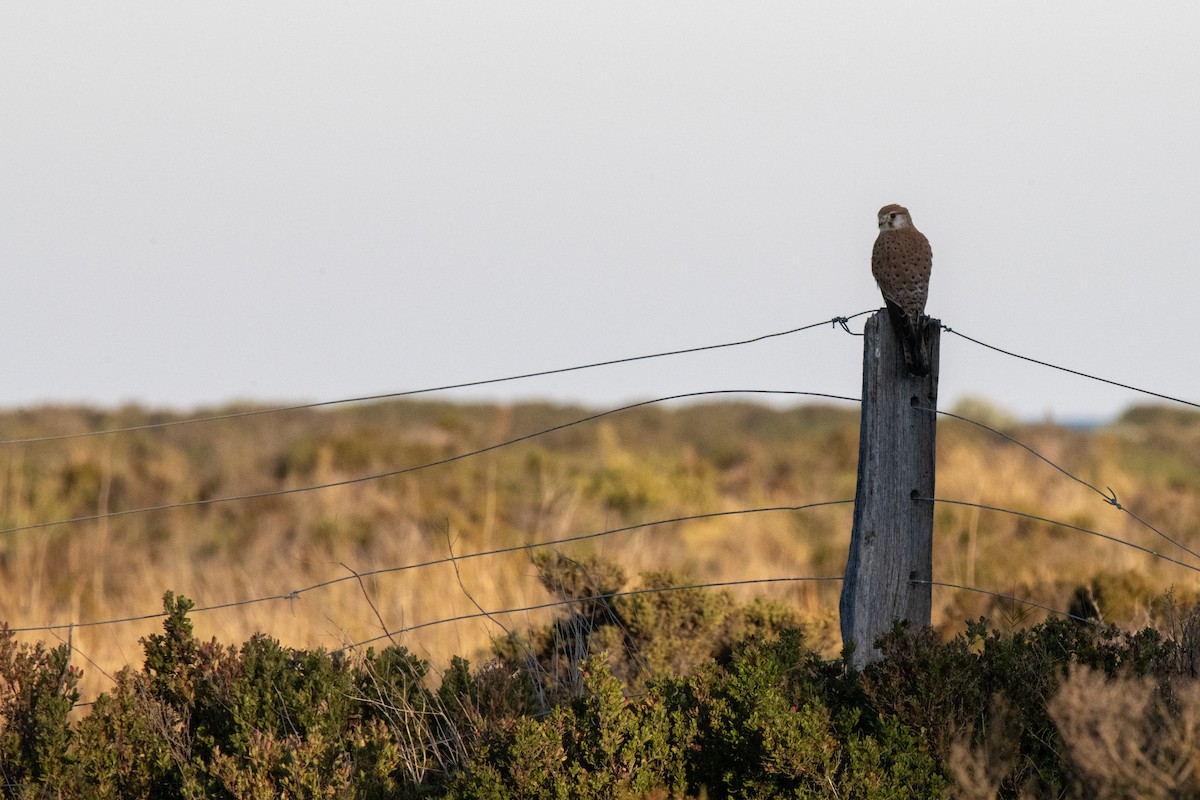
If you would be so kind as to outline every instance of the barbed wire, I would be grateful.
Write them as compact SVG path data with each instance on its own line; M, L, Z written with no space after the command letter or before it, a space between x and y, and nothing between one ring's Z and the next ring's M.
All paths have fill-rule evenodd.
M918 496L914 500L963 506L1004 513L1070 529L1097 537L1128 547L1141 551L1152 556L1172 563L1194 572L1200 572L1200 568L1148 548L1120 538L1066 522L1011 509L971 502L944 498L937 498Z
M689 521L747 514L804 510L818 507L854 503L851 499L818 502L794 506L776 506L705 513L658 520L540 542L527 543L393 567L385 567L327 580L287 592L193 608L191 613L201 613L260 603L285 600L294 601L304 594L344 582L382 574L395 573L469 559L572 543L645 528ZM1001 507L945 498L918 497L919 500L972 507L1009 514L1074 530L1132 548L1190 570L1200 572L1200 568L1121 538L1059 520ZM165 611L103 620L10 628L14 632L50 631L145 621L166 617ZM1052 462L1016 440L1012 440L1066 474L1071 475ZM951 415L968 422L975 421Z
M395 637L430 627L485 618L491 621L494 616L515 614L623 597L697 589L794 582L840 582L845 579L840 576L793 576L690 584L673 587L656 587L597 594L499 610L485 610L443 618L384 632L380 635L345 645L332 652L340 654L385 640L395 643ZM1083 623L1095 625L1097 621L1065 612L1032 600L981 588L946 582L910 579L909 583L970 591L1034 607ZM70 648L79 653L111 680L116 681L76 647ZM74 703L73 708L90 707L95 701ZM12 632L48 629L46 628L12 628ZM460 556L457 560L485 554L480 553ZM653 524L662 524L671 520L663 520ZM196 607L191 613L203 610ZM166 614L151 615L160 618ZM51 626L56 629L69 626ZM356 573L364 576L372 573ZM456 560L449 557L446 561Z
M304 594L344 582L384 574L401 572L465 560L572 543L662 525L737 515L804 510L821 507L854 503L851 498L790 506L776 506L703 513L650 521L596 532L439 558L411 564L363 571L313 584L288 592L192 608L189 613L202 613L274 601L294 601ZM1002 507L945 498L916 497L916 500L963 506L1004 513L1070 529L1129 547L1193 571L1200 572L1200 568L1126 540L1067 522ZM101 620L8 628L12 633L64 630L145 621L168 616L164 611L148 614ZM393 635L456 620L452 618L391 632ZM481 613L467 618L487 615Z
M0 529L1 534L107 519L130 515L251 500L333 488L382 479L425 469L487 452L611 414L654 403L706 394L742 393L797 394L858 402L859 399L827 394L765 390L719 390L708 392L682 394L628 405L466 453L411 467L320 484L269 490L230 496L183 501L40 522ZM748 344L815 328L826 324L839 325L849 334L849 320L872 313L873 309L847 317L837 317L788 330L737 341L591 363L524 374L400 392L241 412L73 434L21 439L0 440L0 445L100 435L282 412L338 404L405 396L526 378L603 366ZM939 412L985 428L1013 441L1068 476L1100 494L1108 503L1125 512L1151 530L1195 557L1200 555L1170 537L1121 504L1110 486L1107 494L1009 436L972 420L944 412ZM1200 406L1187 401L1101 378L1011 352L958 332L949 326L942 325L943 329L967 340L1001 353L1111 384L1186 404Z
M464 459L623 411L667 401L714 394L778 394L810 396L852 401L859 399L830 394L779 390L747 390L733 389L679 394L623 406L465 453L406 468L321 484L137 508L18 526L0 530L7 533L143 513L248 500L327 489L396 476ZM819 327L825 324L839 325L849 333L848 320L874 312L870 310L847 317L837 317L801 327L737 341L643 355L437 387L217 415L72 434L0 440L1 445L105 435L300 410L340 404L387 399L502 382L754 343ZM364 576L396 572L460 560L570 542L648 526L730 514L799 509L848 501L832 501L806 506L776 507L680 517L546 542L521 545L398 567L383 568L321 582L289 593L207 606L193 611L211 611L253 603L296 599L300 594ZM923 408L977 426L1011 441L1071 479L1100 495L1105 502L1124 512L1171 544L1200 559L1199 554L1155 527L1121 504L1111 486L1103 491L1008 434L974 420L953 413ZM995 506L936 498L919 498L1007 513L1082 532L1133 548L1188 569L1199 571L1196 567L1153 550L1113 536L1057 520ZM942 325L943 330L1002 354L1158 398L1200 408L1200 404L1090 374L1012 352L987 343ZM146 620L166 616L160 613L86 623L74 623L75 627ZM15 631L60 630L71 626L63 625L11 629Z
M951 588L974 592L1031 606L1083 623L1097 625L1097 621L1059 610L1031 600L980 588L944 582L910 579L909 584Z
M820 577L780 577L690 584L676 587L657 587L598 594L500 610L475 612L426 622L386 632L378 636L343 646L334 652L340 653L424 628L500 615L528 612L550 608L622 597L696 589L715 588L760 584L794 582L842 581L842 576Z
M319 484L270 490L245 494L185 501L121 510L28 524L0 529L0 534L9 534L29 530L108 519L138 514L253 500L323 490L404 475L476 456L568 428L587 423L615 414L659 403L696 397L735 394L755 394L816 397L861 403L859 398L824 393L789 390L745 389L727 389L683 393L639 402L604 411L477 449L422 464L394 470Z
M838 316L792 329L765 334L747 339L620 358L506 376L417 389L251 410L82 432L0 440L0 446L44 442L109 435L291 412L341 405L400 398L527 379L640 361L702 352L747 345L806 331L828 325L841 327L850 333L847 323L851 320L876 311L872 309L845 317Z
M1094 375L1013 352L987 343L962 333L942 323L942 330L978 345L1002 354L1081 377L1143 394L1200 409L1200 403L1194 402Z
M1107 492L1101 491L1093 484L1081 478L1034 449L1010 435L978 421L953 413L917 405L916 409L934 413L968 423L997 435L1020 447L1067 477L1096 493L1108 504L1123 512L1168 542L1183 550L1194 557L1200 559L1200 554L1185 545L1153 525L1119 502L1116 492L1110 486L1106 486Z
M0 446L108 435L304 410L344 404L384 400L485 385L750 344L828 325L840 326L854 336L847 323L852 319L872 313L874 309L754 338L428 388L261 409L68 434L0 440ZM613 414L657 403L709 395L732 394L796 395L859 402L859 398L821 393L783 390L731 389L677 394L622 406L457 455L406 468L321 484L129 509L0 529L1 534L136 514L257 499L327 489L393 477L465 459ZM364 577L399 572L494 555L570 543L660 525L734 515L798 510L854 502L848 499L793 506L777 506L698 514L659 520L552 540L511 546L399 566L381 568L323 581L285 593L192 608L190 614L281 600L295 601L303 594ZM685 586L648 588L571 598L490 612L477 605L477 612L434 620L388 631L377 613L384 634L343 646L335 653L355 649L397 636L435 626L644 594L783 582L841 581L842 577L782 577L690 584ZM982 428L1013 442L1070 479L1097 493L1108 504L1127 514L1160 537L1198 559L1200 554L1159 530L1122 504L1111 486L1105 492L1010 435L974 420L953 413L917 406ZM1200 573L1199 568L1141 545L1070 523L1002 507L943 498L919 497L923 501L964 506L1010 514L1098 537ZM1008 356L1142 394L1197 408L1198 403L1090 374L1002 349L942 325L942 329L980 346ZM1027 599L972 586L914 579L909 583L970 591L1034 607L1081 622L1095 622ZM165 611L152 614L63 625L11 628L11 632L55 631L164 618ZM69 641L69 646L100 670L98 666Z
M573 543L663 525L724 517L775 512L798 511L827 506L853 504L853 499L816 502L792 506L776 506L703 513L650 521L611 529L538 542L510 546L452 556L404 565L363 571L354 571L349 575L323 581L288 592L191 608L190 614L208 612L275 601L290 601L299 599L302 595L341 583L363 578L436 566L453 562ZM100 620L35 626L11 627L7 630L15 633L54 631L140 622L167 617L167 612L161 612Z

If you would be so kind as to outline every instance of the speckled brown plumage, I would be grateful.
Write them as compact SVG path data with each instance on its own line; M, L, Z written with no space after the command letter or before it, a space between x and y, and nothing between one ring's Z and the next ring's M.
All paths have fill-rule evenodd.
M874 245L872 257L872 273L878 284L887 305L892 324L901 342L908 372L920 376L928 375L930 367L927 341L923 335L924 314L932 263L932 252L928 240L913 226L908 209L892 204L883 207L878 214L879 234Z

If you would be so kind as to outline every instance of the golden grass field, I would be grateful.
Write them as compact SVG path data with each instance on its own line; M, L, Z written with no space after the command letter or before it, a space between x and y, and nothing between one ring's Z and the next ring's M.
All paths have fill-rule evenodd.
M782 409L738 403L638 408L429 469L327 489L127 515L5 533L0 541L0 619L20 629L157 613L165 590L185 595L202 607L262 597L280 598L193 614L198 635L234 644L261 630L292 646L336 648L446 617L547 602L529 550L355 578L365 572L694 514L854 499L858 410L809 404ZM0 526L6 529L144 507L277 491L355 479L435 461L587 416L595 410L539 404L507 406L390 402L322 410L306 410L84 438L4 444L0 472ZM1136 625L1149 620L1154 599L1173 586L1180 599L1195 598L1195 571L1097 537L1021 517L946 504L935 515L935 580L1013 594L1064 610L1078 586L1091 585L1108 620ZM1047 424L1020 426L979 401L955 409L1007 433L1098 488L1113 487L1123 505L1191 549L1200 549L1200 415L1151 407L1133 408L1111 425L1083 432ZM669 568L683 581L708 582L796 576L841 576L848 546L851 504L739 515L643 528L565 547L566 552L596 554L620 564L634 586L639 571ZM1200 562L1017 445L978 427L946 418L939 422L937 496L1012 509L1096 530L1194 564ZM22 640L72 641L86 701L107 688L121 667L140 664L140 638L161 624L154 620L21 633ZM13 440L183 419L146 410L43 407L0 414L0 439ZM491 636L547 621L550 611L426 627L394 637L438 667L454 655L485 657ZM729 591L743 599L757 595L785 600L809 622L813 640L831 655L838 651L837 582L761 584ZM948 632L960 631L964 620L986 613L999 628L1038 622L1046 612L972 592L934 588L934 624ZM333 578L336 584L288 595ZM249 407L202 410L205 415Z

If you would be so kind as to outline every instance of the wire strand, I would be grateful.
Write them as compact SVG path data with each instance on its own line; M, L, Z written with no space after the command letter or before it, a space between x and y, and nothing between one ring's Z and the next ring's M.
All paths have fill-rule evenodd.
M1178 403L1200 409L1200 403L1190 401L1101 377L1020 354L989 344L957 331L946 325L941 325L943 330L978 345L1005 355L1085 378L1154 397Z
M650 521L601 531L549 540L505 547L403 565L356 572L351 570L353 574L323 581L288 592L192 608L189 613L201 613L280 600L295 600L308 593L348 581L385 574L396 573L440 565L452 562L573 543L663 525L732 516L787 511L798 511L827 506L853 504L853 499L816 502L793 506L764 507L697 514ZM151 613L104 620L9 628L12 633L60 630L147 621L166 617L166 612Z
M1097 625L1097 621L1074 615L1039 603L1035 601L980 588L943 582L910 579L909 584L934 586L958 589L979 593L1036 607L1082 623Z
M294 487L222 497L201 499L107 512L16 526L0 530L0 534L9 534L29 530L100 520L145 513L213 505L323 490L403 475L465 459L618 413L659 403L696 397L732 394L760 394L815 397L861 403L860 398L823 393L786 390L729 389L683 393L635 403L608 410L481 448L419 465L336 481L300 487Z
M1066 522L1005 508L970 502L943 498L915 497L914 500L927 501L938 503L957 505L1004 513L1050 524L1066 528L1094 536L1141 551L1150 555L1167 561L1194 572L1200 572L1200 568L1145 547L1114 536L1102 533Z
M1084 486L1099 495L1106 503L1123 512L1165 540L1200 560L1200 554L1173 538L1120 503L1114 490L1109 486L1107 492L1099 490L1096 486L1072 473L1066 469L1012 436L980 422L949 412L916 405L917 409L938 414L971 424L997 435L1020 447L1072 480Z
M494 384L653 359L748 345L813 329L826 325L840 325L849 332L846 323L850 320L871 313L875 308L846 317L838 316L792 329L765 334L748 339L614 359L506 376L417 389L268 408L243 411L123 427L73 433L0 440L0 446L54 441L116 434L290 412L347 404L378 401Z

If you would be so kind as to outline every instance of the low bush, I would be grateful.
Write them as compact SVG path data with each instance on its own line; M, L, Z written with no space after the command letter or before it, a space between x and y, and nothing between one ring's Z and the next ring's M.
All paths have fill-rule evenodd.
M611 564L548 559L541 564L547 582L580 601L558 626L526 641L502 641L495 658L475 667L459 658L435 681L428 664L400 646L357 653L293 650L262 634L236 646L196 640L188 617L191 601L167 594L163 632L144 638L144 666L123 671L85 715L71 721L80 672L69 665L70 646L18 645L9 629L0 627L0 773L5 797L108 798L567 798L706 798L1181 797L1200 793L1192 762L1200 736L1200 689L1195 680L1197 612L1174 611L1171 629L1137 631L1055 620L1003 635L979 619L949 641L899 625L879 642L884 657L860 673L811 649L786 615L693 590L607 599L625 579ZM570 681L552 680L550 667L576 654ZM656 573L645 580L658 585L671 577Z

